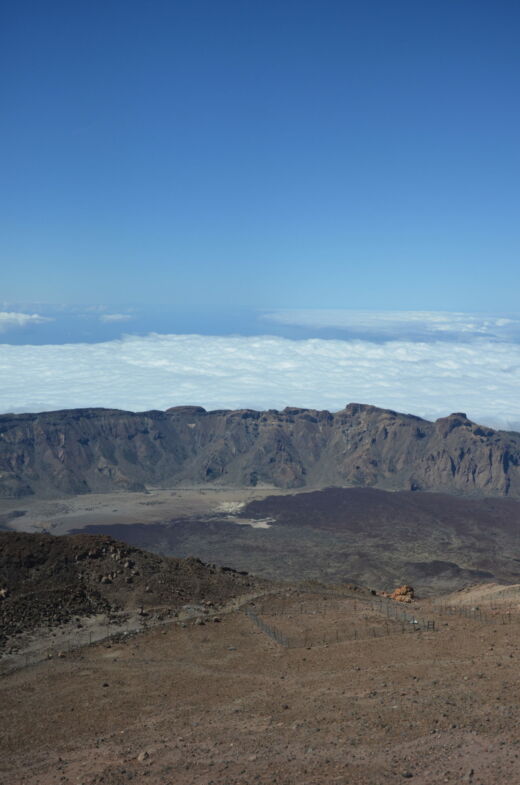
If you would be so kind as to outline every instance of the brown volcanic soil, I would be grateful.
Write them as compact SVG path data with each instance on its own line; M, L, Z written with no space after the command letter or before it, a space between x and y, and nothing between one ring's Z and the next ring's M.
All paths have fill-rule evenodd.
M216 625L156 628L125 642L89 647L77 654L8 675L0 681L1 785L120 785L135 782L157 785L305 785L392 785L408 780L421 785L472 783L476 785L515 785L520 782L520 687L518 683L519 619L515 616L512 624L486 623L457 616L437 617L437 632L392 635L313 648L282 649L264 635L243 614L233 613ZM316 597L295 593L285 602L312 614ZM433 611L420 602L419 610L430 615Z

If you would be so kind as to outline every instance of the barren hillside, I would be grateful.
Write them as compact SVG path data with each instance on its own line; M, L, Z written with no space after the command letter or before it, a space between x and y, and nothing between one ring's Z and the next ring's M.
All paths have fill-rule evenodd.
M520 620L517 613L485 617L438 613L422 602L407 609L435 621L435 630L417 624L396 625L358 599L337 601L321 594L287 590L255 607L262 620L299 633L302 644L289 648L279 645L240 611L223 616L220 625L172 624L68 653L3 677L0 682L0 785L125 785L144 782L155 785L395 785L407 781L420 785L517 785L520 781L518 650L520 639ZM345 640L341 632L358 632Z
M40 628L56 629L75 619L81 624L85 618L101 614L108 618L121 612L162 608L171 611L179 610L185 603L205 603L215 607L240 594L250 591L261 583L256 579L228 568L204 564L196 558L184 559L167 558L141 550L106 536L76 535L59 537L43 534L0 532L0 650L18 635Z

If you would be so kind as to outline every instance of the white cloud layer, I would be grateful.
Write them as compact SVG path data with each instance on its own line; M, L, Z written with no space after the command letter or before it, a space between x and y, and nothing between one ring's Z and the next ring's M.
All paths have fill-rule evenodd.
M29 325L40 324L53 321L51 318L42 316L38 314L31 314L16 312L5 312L0 311L0 333L11 329L25 327Z
M422 336L425 340L440 339L476 340L482 338L497 340L515 340L520 338L520 319L492 315L434 311L376 311L328 309L330 310L309 309L305 310L279 310L263 314L263 319L274 323L316 329L332 329L358 333L386 338L404 338L411 337L415 340Z
M466 411L469 417L486 424L512 428L520 427L520 345L482 340L471 343L390 341L385 343L312 339L296 341L278 337L228 337L152 334L145 337L129 337L104 343L35 346L0 345L0 412L42 411L63 408L101 406L133 410L162 409L181 404L194 404L211 408L281 408L288 405L338 410L353 400L433 418L455 411Z

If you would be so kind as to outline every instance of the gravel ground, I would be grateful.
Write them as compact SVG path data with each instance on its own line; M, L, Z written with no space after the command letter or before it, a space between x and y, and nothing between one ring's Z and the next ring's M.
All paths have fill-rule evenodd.
M241 613L231 613L212 624L157 627L121 643L99 644L9 675L0 680L1 785L121 785L132 782L166 785L390 785L408 780L423 785L467 782L476 785L515 785L520 782L520 686L517 679L520 654L520 619L514 616L511 624L492 623L456 616L437 616L437 631L344 642L321 647L286 649L275 644ZM292 594L296 607L308 602L311 614L316 600ZM434 612L421 602L421 611L431 616Z

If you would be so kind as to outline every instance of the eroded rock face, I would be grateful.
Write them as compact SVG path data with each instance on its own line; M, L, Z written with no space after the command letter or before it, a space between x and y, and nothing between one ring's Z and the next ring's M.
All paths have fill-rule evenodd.
M0 496L22 496L34 493L49 497L66 494L119 490L142 490L146 485L183 483L240 486L271 485L288 488L353 485L405 490L432 490L472 494L520 496L520 434L497 431L473 423L461 412L432 423L421 418L361 404L351 404L337 413L289 407L282 411L226 410L207 412L199 407L175 407L166 411L135 413L104 409L83 409L43 413L0 416Z

